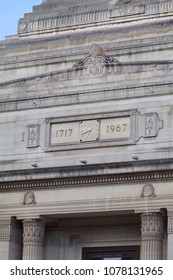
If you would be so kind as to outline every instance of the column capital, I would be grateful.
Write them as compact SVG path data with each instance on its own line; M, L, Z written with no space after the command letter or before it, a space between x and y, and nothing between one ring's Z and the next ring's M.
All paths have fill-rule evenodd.
M162 258L162 251L164 232L164 214L162 213L143 213L145 214L141 214L141 259L146 260L161 260Z
M10 224L9 222L5 222L4 220L3 224L1 221L0 226L0 240L10 240L10 235L11 231L10 228Z
M0 240L4 240L9 241L10 239L17 240L21 240L21 231L20 227L17 223L16 219L12 217L11 218L4 220L0 220Z
M44 240L45 224L47 223L44 220L40 219L36 220L32 219L25 219L27 220L23 220L23 239L25 243L28 242L41 242L41 244Z
M148 237L156 239L156 238L163 239L164 231L164 215L161 213L143 213L145 214L141 214L141 219L142 223L141 230L143 238L148 238Z
M45 235L45 221L41 219L36 220L32 219L26 219L28 220L23 220L23 259L28 260L39 260L43 259L43 247Z

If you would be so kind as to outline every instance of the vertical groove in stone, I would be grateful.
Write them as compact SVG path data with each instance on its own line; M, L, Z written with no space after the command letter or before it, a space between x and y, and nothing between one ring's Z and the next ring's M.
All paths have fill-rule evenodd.
M173 260L173 213L171 213L171 216L169 212L170 217L169 215L167 218L167 259L169 260Z
M161 260L162 258L163 237L164 233L164 222L163 215L160 213L149 213L145 214L142 214L141 217L141 259L144 260Z
M23 260L42 260L43 258L43 249L45 233L45 222L42 220L24 220L23 223Z

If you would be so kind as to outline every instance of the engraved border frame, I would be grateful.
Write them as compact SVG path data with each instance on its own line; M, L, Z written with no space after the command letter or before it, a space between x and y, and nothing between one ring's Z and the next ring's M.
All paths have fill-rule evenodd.
M28 124L26 128L27 136L27 140L26 147L29 148L37 148L39 146L40 138L40 125L38 124L29 124L29 126ZM35 143L32 145L29 144L29 132L31 128L35 128L36 130Z
M126 110L128 111L118 112L114 112L95 114L72 116L64 118L49 118L45 119L46 126L45 131L45 145L44 150L45 152L56 151L83 149L97 148L108 147L118 146L129 145L133 145L136 143L137 139L137 110ZM110 118L119 118L124 117L130 117L130 124L131 122L130 131L130 136L127 140L127 138L123 139L124 138L110 140L110 139L102 141L92 142L83 142L68 144L69 143L63 144L51 144L51 125L57 123L66 123L90 120L96 120L94 119L100 120Z

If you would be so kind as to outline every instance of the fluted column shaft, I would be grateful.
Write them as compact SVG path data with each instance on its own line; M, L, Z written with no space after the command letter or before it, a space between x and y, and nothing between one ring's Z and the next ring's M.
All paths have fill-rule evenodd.
M163 215L160 213L147 213L141 215L141 260L161 260L162 258L163 244L164 226L164 222Z
M167 235L168 233L167 240L167 259L169 260L173 260L173 213L170 214L172 215L169 214L167 222Z
M43 258L43 251L45 232L45 222L42 220L24 220L23 223L23 260L42 260Z

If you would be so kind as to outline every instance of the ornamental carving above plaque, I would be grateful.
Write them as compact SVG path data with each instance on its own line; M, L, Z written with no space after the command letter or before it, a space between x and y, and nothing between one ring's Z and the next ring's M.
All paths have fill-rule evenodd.
M113 57L109 57L105 55L105 50L97 45L98 44L94 44L90 47L89 54L84 60L81 60L77 61L73 67L73 68L77 70L81 69L85 69L85 75L88 76L93 77L100 76L104 74L106 70L105 67L108 66L117 66L117 71L121 70L120 69L120 62Z

